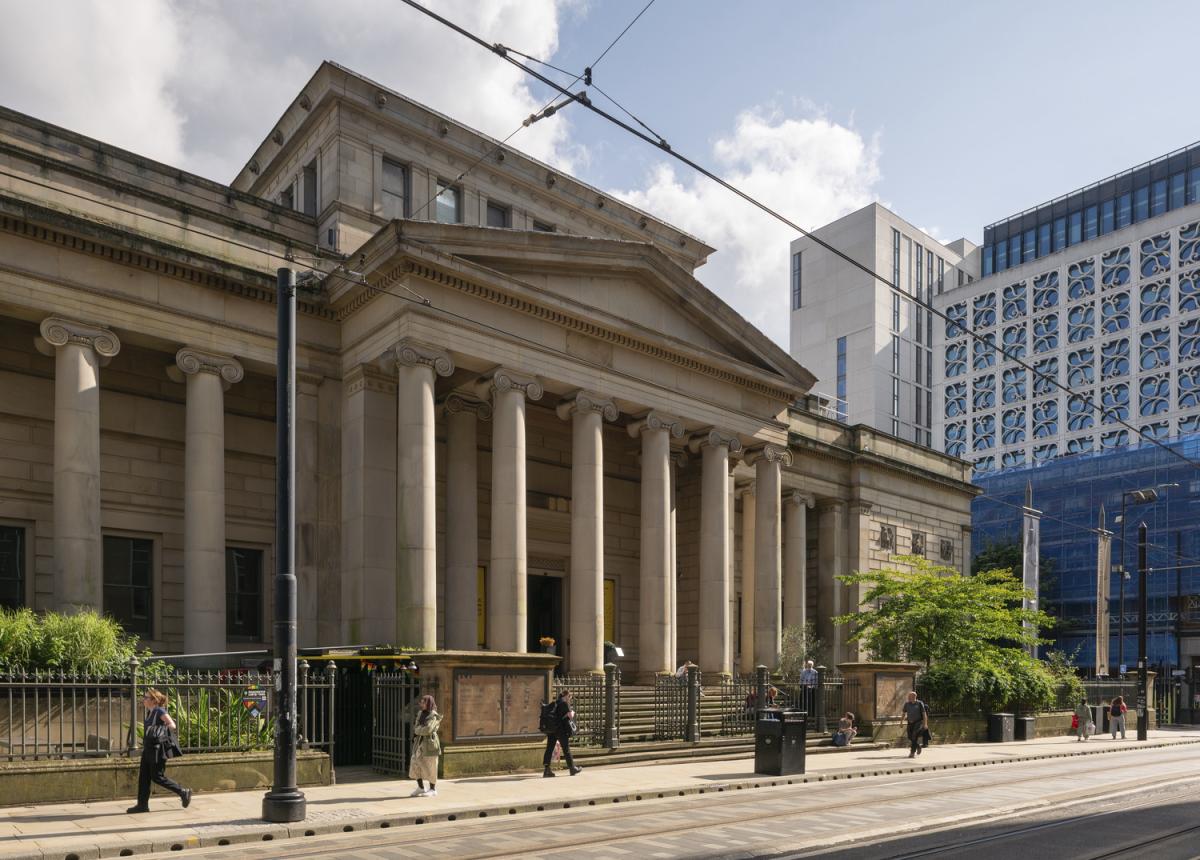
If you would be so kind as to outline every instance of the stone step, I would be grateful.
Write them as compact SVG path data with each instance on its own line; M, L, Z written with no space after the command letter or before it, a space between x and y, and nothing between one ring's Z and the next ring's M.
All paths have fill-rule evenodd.
M649 762L656 761L707 758L727 758L753 755L754 741L750 737L705 739L696 744L679 741L661 741L624 744L614 751L601 748L581 748L573 752L576 762L582 766L600 766ZM806 755L839 754L849 748L835 748L827 738L817 739L810 738L806 745ZM868 739L856 739L851 748L858 750L885 749L891 748L889 744L872 742Z

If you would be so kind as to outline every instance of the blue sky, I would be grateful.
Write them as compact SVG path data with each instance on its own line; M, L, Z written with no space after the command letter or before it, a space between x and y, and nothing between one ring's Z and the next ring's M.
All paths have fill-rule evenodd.
M1194 54L1183 43L1200 22L1200 4L1180 2L825 2L658 0L595 71L595 81L686 153L807 227L817 227L877 199L943 240L980 238L985 224L1195 140ZM110 0L42 0L7 4L0 39L0 104L221 181L229 181L324 58L336 61L501 139L548 96L521 72L394 0L123 0L119 16ZM697 235L719 250L696 276L780 344L787 344L787 257L791 231L586 112L572 108L519 134L512 143ZM647 0L428 0L436 10L484 35L574 71L591 62Z

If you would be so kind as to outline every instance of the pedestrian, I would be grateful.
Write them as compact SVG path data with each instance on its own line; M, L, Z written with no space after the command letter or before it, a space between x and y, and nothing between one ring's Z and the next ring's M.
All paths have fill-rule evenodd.
M800 682L802 686L811 688L816 686L819 679L819 675L814 666L814 660L808 660L800 674Z
M177 732L177 725L167 711L168 697L156 688L148 688L141 701L146 711L143 726L143 746L139 771L137 804L125 810L131 814L149 812L148 804L152 782L179 796L184 809L190 805L193 790L181 786L167 777L165 771L167 760L181 754L177 738L171 733Z
M1077 741L1082 742L1088 739L1094 727L1092 720L1091 708L1088 704L1085 695L1080 701L1075 710L1075 717L1077 736Z
M1126 739L1126 716L1127 708L1123 700L1123 696L1118 695L1112 699L1110 706L1110 726L1113 740L1115 740L1119 729L1122 739Z
M910 691L907 695L903 710L907 722L906 731L910 744L909 758L913 758L921 753L922 749L921 741L923 733L928 732L928 709L924 702L919 699L915 691Z
M572 693L567 689L559 694L554 708L553 733L547 733L547 743L543 759L544 770L543 777L555 777L551 767L556 745L560 747L562 756L567 763L570 775L574 776L581 772L583 768L574 766L570 745L570 738L576 733L575 714L572 703Z
M413 725L413 743L409 769L409 778L417 780L417 788L412 792L411 797L437 797L436 782L441 749L438 733L442 717L437 711L435 699L430 695L424 695L419 699L416 719ZM427 780L429 784L428 790L424 787Z
M689 660L685 660L685 662L678 667L675 673L675 677L681 684L686 684L688 677L688 670L691 668L696 666L696 664Z
M800 692L801 700L800 705L801 709L810 714L815 711L815 696L816 688L819 682L819 674L814 666L814 661L807 660L804 668L800 674Z
M837 747L848 746L857 734L857 730L854 724L855 716L852 712L847 712L840 718L837 731L832 735L832 744Z

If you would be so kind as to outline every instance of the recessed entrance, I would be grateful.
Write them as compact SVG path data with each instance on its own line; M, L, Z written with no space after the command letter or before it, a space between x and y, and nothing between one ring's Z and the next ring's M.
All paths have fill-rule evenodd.
M559 576L531 573L527 577L527 647L529 651L540 651L539 639L546 636L552 637L555 642L555 653L565 655L565 639L563 635L563 578Z

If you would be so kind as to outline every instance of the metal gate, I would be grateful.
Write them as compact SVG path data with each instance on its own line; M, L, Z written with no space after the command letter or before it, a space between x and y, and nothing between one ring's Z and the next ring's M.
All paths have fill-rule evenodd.
M372 704L371 764L374 770L391 774L403 774L407 772L413 743L412 726L418 700L422 692L420 679L410 671L376 671L371 674Z

